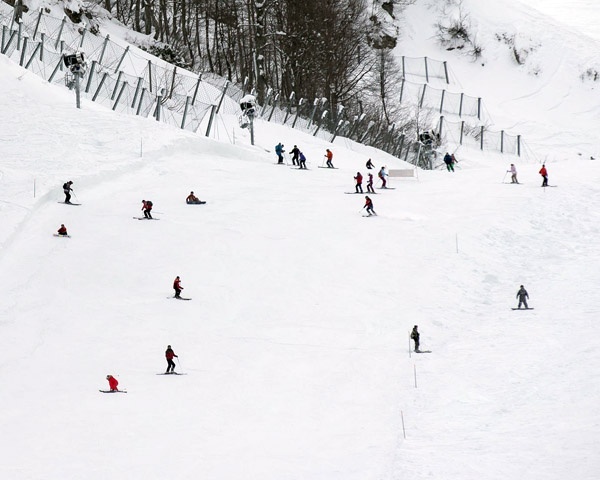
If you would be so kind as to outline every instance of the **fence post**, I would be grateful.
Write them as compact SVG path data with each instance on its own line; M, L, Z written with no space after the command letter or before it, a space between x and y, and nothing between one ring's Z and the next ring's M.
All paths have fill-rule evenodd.
M428 57L424 57L425 69L426 78L426 82L429 83L428 65L427 58Z
M336 125L332 137L330 141L330 143L333 143L335 140L336 139L339 128L343 125L344 121L343 119L340 119Z
M464 126L465 122L463 121L461 121L460 136L459 144L461 145L463 144L463 140Z
M186 99L186 103L184 109L183 116L181 124L181 129L184 129L185 127L185 123L188 111L188 109L191 99L191 97L187 96Z
M147 64L148 70L148 74L149 82L148 80L149 85L149 89L148 89L151 93L153 92L152 77L152 64L151 60L148 60L148 66Z
M96 101L96 99L100 91L100 90L104 83L108 75L108 72L104 72L104 73L92 98L92 101Z
M202 73L201 72L198 76L198 80L197 80L191 102L193 106L194 105L197 97L197 95L201 81L202 77Z
M113 73L115 73L120 70L121 65L123 61L129 50L129 44L125 49L125 50L118 63Z
M446 83L449 84L449 78L447 66L447 62L445 61L443 61L444 71L445 75Z
M138 77L138 79L135 92L134 95L131 106L131 108L135 108L135 105L137 101L137 97L140 91L141 85L143 80L142 77Z
M440 105L440 109L439 113L441 114L443 110L443 103L444 105L445 92L447 91L443 90L442 91Z
M313 110L311 114L307 128L310 128L313 122L314 115L316 112L319 100L317 97L314 101L313 106Z
M400 105L402 103L403 95L404 86L405 80L406 79L402 78L401 83L400 94L399 101Z
M28 69L34 59L37 54L37 52L40 48L41 47L41 43L38 43L35 48L30 58L26 64L25 65L25 69Z
M298 103L297 108L296 114L294 120L292 124L292 128L296 128L295 127L300 111L301 107L306 100L303 98L301 98Z
M95 70L96 64L96 60L93 60L88 75L88 80L86 84L85 93L89 93L90 87L91 89L91 84Z
M6 38L6 33L7 29L6 25L2 25L2 35L0 47L0 52L3 53L4 53L5 50L4 49Z
M108 35L106 35L106 36L103 43L102 49L100 55L98 59L98 63L101 64L102 64L105 52L110 36Z
M481 119L481 97L478 97L477 108L477 117L480 121Z
M484 148L484 141L483 143L484 137L484 126L481 126L480 131L480 148L483 152Z
M273 100L273 104L269 115L268 120L270 123L273 114L276 107L276 104L279 98L279 94L278 92L275 96L275 97Z
M217 110L217 106L213 105L211 105L211 110L208 124L205 136L208 137L209 137L213 121L215 114Z
M156 108L154 114L156 121L160 121L160 112L161 108L162 96L160 93L156 98Z
M463 103L464 93L461 93L460 95L459 112L459 117L462 117L462 113Z
M61 24L59 30L56 40L55 45L55 49L58 49L59 43L61 42L61 38L62 34L66 21L66 16L63 16L63 19ZM61 51L62 53L62 48Z
M42 17L43 12L44 11L40 8L38 16L34 30L33 35L33 40L35 41L38 31L40 22Z
M127 85L127 81L123 82L122 86L118 95L112 108L113 111L115 111L118 104L125 89Z
M404 80L406 75L405 72L405 56L400 57L402 58L402 77Z
M223 100L225 96L229 85L229 81L226 81L224 86L222 94L219 100L219 102L217 106L216 111L215 113L219 113L220 108L222 104Z
M40 42L41 46L40 55L40 62L43 62L44 60L44 54L43 56L45 45L45 37L46 37L44 32L41 32L40 36L41 40Z
M23 37L23 43L21 51L20 59L19 64L21 66L23 66L24 62L24 59L27 47L28 39L28 35L25 33Z
M22 28L22 20L19 20L18 23L18 28L17 45L16 49L20 51L21 49Z
M288 105L286 110L286 114L284 118L283 124L285 124L291 114L291 110L293 101L295 97L295 93L293 92L292 91L288 99Z
M323 120L327 115L328 114L328 110L325 110L321 115L319 118L319 121L314 133L313 132L313 136L316 136L321 127Z
M517 154L520 158L521 150L521 135L517 135Z
M171 99L174 91L177 67L175 66L173 70L173 72L171 86L169 93L168 98Z
M501 153L504 153L503 149L504 145L504 130L501 130L501 142L500 149Z
M400 136L399 140L394 152L395 156L400 157L402 153L403 146L405 138L405 134L403 132Z
M137 110L136 111L136 115L140 116L141 107L142 107L144 95L146 91L146 87L142 87L142 91L141 92Z
M443 133L443 126L444 116L440 116L439 128L438 133L441 140Z
M60 57L53 71L48 80L49 83L51 83L55 75L58 71L59 70L61 65L62 65L63 59L64 58Z
M114 100L116 94L120 83L123 72L121 71L119 71L115 85L115 86L111 95L110 99L113 100Z
M87 31L88 25L87 27L87 22L84 27L83 31L81 35L80 48L84 46L83 45Z
M422 108L425 96L425 95L427 84L423 84L423 89L419 105L420 108Z

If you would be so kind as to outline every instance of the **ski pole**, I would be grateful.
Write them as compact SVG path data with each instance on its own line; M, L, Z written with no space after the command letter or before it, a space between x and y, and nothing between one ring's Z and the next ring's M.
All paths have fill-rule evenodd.
M177 358L177 362L179 366L181 372L183 373L183 370L180 362L179 357L175 357Z
M504 181L508 172L509 171L506 171L502 181L503 184L504 182Z

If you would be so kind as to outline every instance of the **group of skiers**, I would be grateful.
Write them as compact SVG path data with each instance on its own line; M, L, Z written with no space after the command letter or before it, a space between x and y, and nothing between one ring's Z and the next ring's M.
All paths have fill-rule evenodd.
M176 363L172 360L178 357L170 345L168 345L165 352L165 356L167 363L167 368L165 374L175 374ZM108 380L110 392L119 392L123 391L118 388L119 383L117 379L113 375L109 374L106 377L107 382Z
M506 173L511 173L511 184L519 184L517 176L517 170L515 164L511 163L509 168ZM542 176L542 183L541 187L548 187L548 172L544 163L538 173Z
M300 169L307 169L306 164L306 158L302 151L295 144L293 148L290 152L292 156L292 164ZM277 164L284 164L284 158L283 154L285 153L284 146L281 142L275 148L278 160Z
M451 154L447 151L443 159L445 164L448 171L454 172L454 165L458 163L456 158L454 154L455 153Z
M521 310L522 304L524 307L524 309L528 310L532 309L528 306L527 299L529 298L528 293L524 286L525 285L521 285L515 297L519 300L517 310ZM420 346L420 334L418 331L418 327L419 326L415 325L412 330L410 334L410 339L414 340L414 352L421 353Z

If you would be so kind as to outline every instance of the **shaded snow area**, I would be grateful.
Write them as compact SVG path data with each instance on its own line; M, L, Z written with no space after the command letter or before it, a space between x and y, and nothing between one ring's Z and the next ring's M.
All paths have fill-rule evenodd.
M255 147L233 117L218 117L212 139L135 117L118 115L85 100L78 111L71 91L50 85L0 56L0 137L3 143L0 164L0 292L0 333L5 347L0 366L0 426L4 437L0 477L13 480L48 479L295 479L596 480L600 471L600 356L598 352L600 261L600 164L554 136L535 141L555 154L508 157L459 148L456 171L420 171L417 178L389 178L390 189L371 195L377 216L363 217L364 195L351 194L357 170L366 177L365 161L394 170L408 166L382 153L340 138L333 144L291 129L257 120ZM502 91L493 97L490 85L489 106L519 105L523 126L540 132L531 119L547 122L547 133L559 123L541 96ZM274 146L281 141L288 153L295 143L307 155L307 171L276 164ZM581 117L558 104L564 132L577 132ZM166 345L174 348L178 375L164 375ZM520 284L528 290L531 310L513 311ZM78 206L61 205L65 181L72 180ZM408 335L414 324L420 328L422 354L411 352ZM115 376L127 394L104 394L107 373ZM155 221L139 220L142 199L153 200ZM173 299L172 281L179 274L187 301ZM466 85L471 67L458 62L452 73ZM506 77L530 92L529 76L507 72ZM541 188L540 159L546 158L551 187ZM325 148L332 148L336 170L323 169ZM192 190L206 205L185 205L185 198ZM516 163L520 184L510 184L509 163ZM62 223L69 229L70 239L52 236ZM568 95L578 101L586 85ZM496 68L498 89L505 70Z

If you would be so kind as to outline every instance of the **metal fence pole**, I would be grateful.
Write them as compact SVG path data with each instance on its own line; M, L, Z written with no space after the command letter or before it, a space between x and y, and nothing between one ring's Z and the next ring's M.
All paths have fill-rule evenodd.
M500 148L501 153L504 153L504 130L501 130L501 134L500 137L501 141Z
M460 94L459 111L459 117L462 117L462 113L463 103L464 93L462 93Z
M465 122L463 121L461 121L460 133L460 137L459 144L462 145L463 143L464 126Z
M125 89L127 85L127 81L123 82L122 86L118 95L112 108L113 111L115 111L118 104Z
M444 72L445 74L446 83L449 84L449 77L448 73L447 62L445 61L443 61Z
M20 59L19 64L21 66L23 66L24 62L24 59L27 48L28 40L28 36L26 33L23 38L23 43L21 51Z
M200 73L198 77L192 98L192 105L194 105L196 101L197 95L202 79L202 73Z
M98 63L101 64L102 64L104 56L106 49L110 36L108 35L106 35L106 36L103 43L102 49L100 55L98 59Z
M230 82L228 81L226 81L224 86L222 94L219 100L219 102L217 106L216 111L215 113L219 113L220 108L222 104L223 100L225 96Z
M121 71L119 71L116 82L115 81L115 86L111 95L110 100L114 100L116 94L120 83L123 72Z
M481 97L479 97L477 101L477 117L480 121L481 119Z
M85 93L89 93L90 88L93 77L95 70L96 64L96 60L93 60L91 66L90 70L88 74L88 80L86 84Z
M429 83L429 79L428 64L427 57L424 57L425 70L426 78L426 82Z
M114 72L115 73L120 70L121 65L125 58L129 50L129 44L125 49L125 50L119 61L117 66L115 67Z
M146 91L146 87L142 87L142 91L141 92L137 110L136 111L136 115L140 115L141 110L143 102L144 95Z
M211 110L208 124L207 129L205 135L207 137L209 137L211 129L215 114L217 110L217 106L215 105L211 105Z
M102 77L92 98L92 101L96 101L96 99L108 75L108 72L104 72L103 76Z
M521 135L517 135L517 154L520 158L521 152Z
M63 19L61 24L59 30L56 40L55 45L55 49L58 49L58 47L61 41L61 38L64 27L66 23L66 16L63 16ZM62 53L62 48L61 51Z
M35 40L38 32L40 22L43 14L43 10L40 8L38 16L34 30L33 36L33 40Z
M419 105L420 108L422 108L425 96L427 85L428 84L423 84L423 88L421 97Z
M141 85L143 80L141 77L138 77L138 79L135 92L134 95L131 106L131 108L135 108L135 106L139 92L140 92Z
M445 95L445 90L442 90L440 105L440 108L439 113L441 114L443 111L443 107Z
M181 125L181 129L185 129L185 123L188 111L189 106L191 99L191 97L187 96L182 119Z
M484 148L484 126L481 126L480 131L480 148L483 152Z

